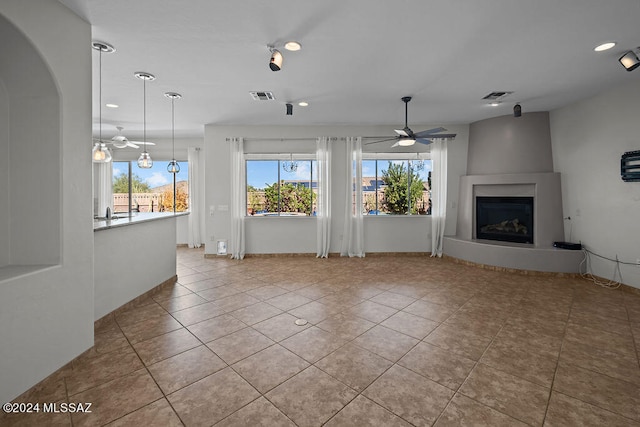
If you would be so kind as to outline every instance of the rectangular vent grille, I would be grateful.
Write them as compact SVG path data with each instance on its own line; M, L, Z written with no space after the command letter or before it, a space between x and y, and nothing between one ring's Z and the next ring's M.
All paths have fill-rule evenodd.
M640 182L640 150L635 151L625 152L621 157L621 176L623 181L628 182Z
M254 100L259 101L266 101L275 100L275 98L272 92L258 91L256 92L250 92L250 94Z
M498 100L503 98L513 93L512 91L495 91L490 93L481 99L488 100Z

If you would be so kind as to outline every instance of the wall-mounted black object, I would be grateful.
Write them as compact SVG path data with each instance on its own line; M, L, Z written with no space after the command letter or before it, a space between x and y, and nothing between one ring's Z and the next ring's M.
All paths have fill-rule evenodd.
M522 116L522 108L520 104L516 104L513 108L513 116L517 118Z
M293 105L291 103L287 103L286 106L286 115L293 115Z
M623 181L630 182L640 182L640 149L639 150L626 152L621 156L621 176Z

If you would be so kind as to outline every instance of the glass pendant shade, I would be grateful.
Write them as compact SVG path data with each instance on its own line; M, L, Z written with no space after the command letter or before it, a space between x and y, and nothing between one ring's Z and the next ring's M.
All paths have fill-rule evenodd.
M152 168L153 164L153 161L149 153L145 151L143 151L138 159L137 163L139 168L147 169Z
M170 173L171 173L175 174L180 172L180 167L178 163L174 158L172 161L170 161L167 167L167 171Z
M104 143L96 142L93 147L92 152L92 159L94 163L109 163L112 159L111 153Z

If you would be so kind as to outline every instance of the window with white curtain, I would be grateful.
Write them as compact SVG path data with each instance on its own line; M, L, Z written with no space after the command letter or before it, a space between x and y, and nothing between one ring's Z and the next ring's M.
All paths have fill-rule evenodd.
M428 153L363 153L362 168L362 181L361 186L364 215L389 215L394 216L405 215L431 215L431 189L430 182L431 178L432 164Z
M246 215L263 217L268 216L288 217L305 216L312 216L316 215L318 182L317 163L312 154L286 154L254 155L246 154L246 194L247 206ZM291 163L295 164L295 168L291 168Z

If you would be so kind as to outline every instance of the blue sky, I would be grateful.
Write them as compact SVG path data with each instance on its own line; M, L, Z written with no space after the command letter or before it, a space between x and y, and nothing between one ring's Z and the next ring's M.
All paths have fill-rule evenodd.
M259 189L264 188L265 184L270 185L278 181L278 162L269 160L261 160L257 161L247 161L247 184ZM311 161L298 161L298 170L292 173L288 173L280 168L280 180L308 180L310 176ZM364 160L362 173L363 177L376 177L375 160ZM419 176L426 182L428 174L431 169L431 161L424 161L424 171L418 171ZM382 160L378 160L378 177L382 177L382 170L388 169L388 161ZM317 175L316 164L314 161L313 165L314 171L314 180ZM406 161L399 161L406 164Z
M173 182L172 174L168 173L167 170L168 161L164 160L162 161L154 161L153 167L149 169L142 169L138 167L136 162L132 162L132 173L138 176L152 188L168 184ZM114 178L123 173L128 173L128 169L127 162L117 162L113 162L113 176ZM176 181L184 181L188 180L188 163L179 161L180 171L176 177Z

